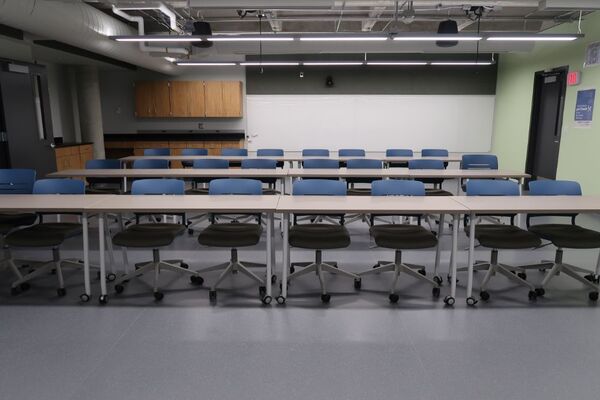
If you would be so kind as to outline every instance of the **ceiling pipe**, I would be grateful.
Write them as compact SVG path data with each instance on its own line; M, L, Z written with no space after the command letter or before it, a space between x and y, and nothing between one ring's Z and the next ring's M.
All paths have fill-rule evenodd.
M112 5L113 11L116 8L121 11L140 10L157 10L161 12L169 18L169 26L170 30L176 32L180 34L184 33L177 25L177 17L174 11L172 10L162 2L147 4L133 3L118 3Z

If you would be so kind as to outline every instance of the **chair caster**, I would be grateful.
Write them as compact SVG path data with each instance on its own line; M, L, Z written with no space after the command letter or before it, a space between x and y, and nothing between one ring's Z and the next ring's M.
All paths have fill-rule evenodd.
M443 301L448 306L453 306L455 303L455 298L451 296L446 296Z
M539 268L538 271L541 272L546 272L546 269L544 268Z
M123 292L125 288L123 285L117 284L114 288L116 293L119 294Z
M108 303L108 296L106 295L101 295L99 298L99 304L104 305Z
M424 269L420 269L419 268L418 273L424 276L426 276L426 270Z
M527 279L527 274L523 272L519 272L518 274L517 272L517 276L522 279L525 280Z
M354 282L354 287L356 290L360 290L362 286L362 280L360 279L355 279Z
M281 305L285 304L286 300L286 298L280 295L276 297L276 302L280 305Z
M266 295L266 287L264 286L260 286L259 289L259 297L262 298Z
M537 297L536 291L529 291L528 296L528 297L530 301L534 301L538 298Z
M277 275L273 274L271 277L271 284L276 284L278 279Z
M272 301L272 296L264 296L261 300L264 305L269 305Z
M194 230L192 229L188 229L187 231L189 235L193 235L194 234Z
M480 294L480 299L483 301L488 301L490 297L490 296L489 292L485 291L481 291Z
M60 297L64 297L66 294L66 289L64 288L61 288L57 289L57 295Z
M158 292L154 292L154 297L156 301L160 301L164 298L164 294L162 292L156 291Z
M290 266L289 271L290 274L293 274L295 272L295 268L294 266Z
M471 297L468 297L466 300L467 305L470 306L475 306L478 302L475 298ZM488 297L489 299L489 295L488 293ZM487 293L486 291L485 293Z
M23 282L25 283L20 284L20 290L24 292L25 291L29 290L30 288L30 284L27 282Z
M331 296L328 294L323 294L322 293L321 298L322 303L327 304L330 302Z
M80 300L85 303L89 302L90 298L91 297L87 294L85 293L80 295Z
M438 287L434 287L432 290L432 296L437 299L438 297L439 299L440 293L440 288Z
M600 276L597 276L593 274L587 274L589 275L585 275L584 278L589 281L597 284L600 283Z
M545 289L543 288L537 288L536 287L535 292L538 297L541 297L545 295Z
M110 273L106 275L106 280L107 282L111 282L116 280L116 274L112 273Z
M397 293L393 293L388 296L390 303L395 304L399 301L399 295L395 294Z
M442 286L443 282L443 279L442 278L438 276L434 276L432 280L440 286Z
M597 301L599 297L599 293L597 292L590 292L588 295L589 300L592 301L596 302Z
M181 262L180 265L180 267L185 269L189 269L189 265L187 263L183 262Z
M200 276L193 275L191 276L190 277L190 281L192 284L200 286L201 285L204 283L204 279Z
M215 304L217 300L217 294L216 290L210 290L209 293L209 300L211 304Z

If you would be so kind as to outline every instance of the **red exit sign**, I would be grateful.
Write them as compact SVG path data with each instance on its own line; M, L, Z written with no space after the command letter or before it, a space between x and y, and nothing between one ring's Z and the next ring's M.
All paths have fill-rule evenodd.
M568 73L567 80L567 84L570 86L575 86L580 84L581 80L581 72L579 71L572 71Z

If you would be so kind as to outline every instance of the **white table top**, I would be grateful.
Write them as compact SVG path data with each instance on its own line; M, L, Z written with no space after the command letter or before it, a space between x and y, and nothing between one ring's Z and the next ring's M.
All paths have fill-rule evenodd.
M217 178L220 177L226 178L227 177L265 177L282 178L287 176L287 168L267 169L241 169L237 168L223 169L214 169L175 168L171 169L79 169L65 170L49 174L48 177L74 177L121 178L125 177L132 178L144 178L153 177L176 178L211 177Z
M23 195L4 195L0 196L0 212L58 212L82 212L99 201L99 197L87 195L36 195L27 194Z
M438 157L395 157L377 156L355 157L342 157L336 156L322 157L314 156L304 157L301 155L268 156L257 156L251 154L247 156L187 156L181 155L159 156L128 156L119 159L123 162L132 162L137 160L150 159L159 159L173 161L192 161L202 159L222 159L230 161L241 161L245 159L269 159L279 161L300 161L310 159L331 159L341 161L346 161L350 159L375 159L387 162L407 162L411 160L422 159L427 159L440 160L446 162L460 162L462 157L458 156Z
M509 213L513 212L518 213L546 214L577 213L593 213L600 212L600 196L459 196L454 199L473 212L478 213Z
M378 169L349 169L345 168L333 169L313 169L291 168L287 170L287 176L298 177L337 177L341 178L350 177L360 177L401 178L442 178L446 179L469 178L487 178L491 179L500 178L526 178L530 176L522 172L506 170L474 170L456 169L434 170L429 169L421 170L402 168Z

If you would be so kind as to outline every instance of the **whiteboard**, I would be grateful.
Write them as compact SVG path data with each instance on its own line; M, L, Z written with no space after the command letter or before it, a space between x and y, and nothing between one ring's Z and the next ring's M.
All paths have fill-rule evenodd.
M423 148L445 148L452 152L489 152L491 148L495 95L247 95L247 126L248 146L251 151L261 148L282 148L287 151L296 151L306 148L327 148L331 150L342 148L362 148L368 151L380 151L390 148L409 148L417 151Z

